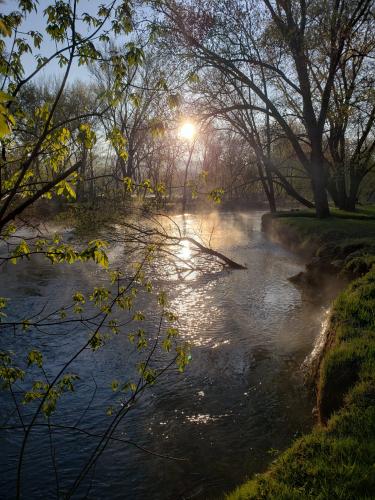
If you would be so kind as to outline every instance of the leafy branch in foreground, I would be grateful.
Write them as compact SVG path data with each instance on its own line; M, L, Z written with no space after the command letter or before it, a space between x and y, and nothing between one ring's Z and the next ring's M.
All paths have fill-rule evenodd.
M92 120L99 117L109 109L111 100L97 99L85 113L78 113L75 108L69 116L63 116L60 108L66 92L74 64L83 65L106 59L113 69L115 76L111 91L118 92L124 70L142 62L143 50L127 41L127 50L122 53L112 53L108 57L103 54L101 44L109 42L109 34L126 37L132 29L132 9L127 1L114 0L106 6L99 6L95 15L83 12L78 0L57 2L44 8L45 33L24 30L24 25L32 11L41 12L37 1L19 1L19 10L0 16L0 74L1 78L0 99L0 134L1 148L0 173L0 231L41 198L64 195L75 199L73 184L77 181L76 174L81 170L87 151L91 151L96 141L96 135L92 127ZM25 106L25 97L42 70L57 61L63 73L56 89L37 105ZM49 56L39 55L47 37L57 49ZM23 62L26 54L35 56L35 67L26 72ZM115 130L110 130L107 134L120 140Z
M43 425L41 418L48 418L47 432L53 433L55 428L53 418L62 402L64 395L78 393L83 381L80 374L78 359L88 350L95 354L98 350L103 349L114 336L123 337L128 343L130 365L136 363L131 371L132 375L123 380L113 379L108 390L113 403L103 411L112 419L103 433L91 433L91 438L97 438L97 444L71 486L67 498L74 493L110 442L121 439L114 434L117 428L145 390L154 384L164 374L176 367L182 372L189 360L188 347L178 342L178 329L174 324L179 318L169 310L165 292L158 293L155 299L160 311L160 318L156 333L146 333L146 329L134 326L145 321L146 314L136 309L138 295L142 293L152 294L150 284L144 273L144 266L152 257L146 254L144 260L138 264L133 275L125 278L120 271L109 271L109 286L96 286L91 293L76 291L73 295L71 304L49 312L41 311L27 318L13 319L6 317L7 301L1 298L0 304L2 314L0 328L4 342L11 344L14 337L22 339L22 349L19 353L3 349L0 354L0 376L16 411L11 410L3 427L4 432L19 429L23 434L17 471L17 497L21 495L23 464L27 446L32 431ZM61 367L48 363L48 342L46 348L44 340L50 336L57 338L75 338L74 351ZM85 435L85 429L68 422L64 426ZM27 412L22 409L25 404L28 408ZM133 349L138 354L134 358Z

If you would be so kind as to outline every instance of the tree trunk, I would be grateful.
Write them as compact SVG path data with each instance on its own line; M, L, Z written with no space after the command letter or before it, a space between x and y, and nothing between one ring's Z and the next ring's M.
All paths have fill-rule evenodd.
M328 199L326 189L326 184L324 178L321 171L314 169L312 178L311 182L315 205L316 213L317 218L324 218L330 216L330 212L328 203Z
M355 211L357 202L358 200L358 194L362 178L361 180L357 177L353 176L350 180L350 184L349 195L347 201L347 210L350 211Z
M315 137L311 141L312 146L311 159L311 182L316 212L316 216L319 218L325 218L330 216L330 211L328 202L327 189L328 180L325 169L324 158L321 147L321 142Z
M271 213L276 213L277 210L275 197L274 186L272 176L272 174L267 164L265 166L267 181L268 186L267 195Z
M305 198L296 191L292 185L276 166L269 160L268 165L269 169L273 171L280 182L279 183L283 187L287 194L308 208L314 208L314 204Z
M275 213L277 212L276 202L275 200L274 191L272 188L272 192L269 192L267 196L270 209L270 212L274 214Z
M330 178L327 183L327 190L335 206L338 207L339 205L339 198L336 185L334 179Z
M335 206L341 210L354 211L356 206L358 195L359 188L361 183L362 179L352 173L350 176L349 194L347 190L345 179L342 175L330 180L328 184L328 189L331 196L334 202Z
M84 202L86 197L85 188L85 184L87 165L87 157L88 151L84 146L82 153L81 165L79 171L79 179L77 183L76 193L77 199L77 201L82 202Z
M187 201L187 186L188 172L193 152L195 143L195 141L193 141L190 146L188 159L185 168L184 180L183 187L182 211L184 213L185 213Z
M89 161L90 175L89 194L89 198L91 205L94 205L95 203L95 198L94 179L94 174L93 159L93 155L91 150L89 158L91 160Z
M341 170L336 180L337 199L337 203L336 204L339 209L343 210L347 210L348 202L347 189L346 191L345 173Z

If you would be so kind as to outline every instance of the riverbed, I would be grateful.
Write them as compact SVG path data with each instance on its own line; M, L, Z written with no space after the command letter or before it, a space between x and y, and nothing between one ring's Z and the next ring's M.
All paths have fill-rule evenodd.
M75 498L148 500L217 498L254 473L262 471L278 452L288 446L295 437L312 427L314 399L310 389L305 384L302 363L312 350L331 297L329 293L316 293L298 288L287 279L302 271L305 263L295 255L269 240L261 231L261 212L228 212L175 216L174 221L188 234L210 243L212 247L246 266L246 270L230 270L214 267L175 275L161 260L153 265L153 286L167 291L171 309L178 315L180 336L191 346L191 361L183 374L172 371L145 393L121 424L119 435L145 448L148 452L122 442L112 443L101 457L95 469ZM92 265L54 266L41 259L15 266L7 265L0 271L0 296L8 297L15 316L36 313L48 300L48 307L67 302L75 289L86 290L102 280L102 272ZM59 451L53 467L49 434L37 428L28 444L23 471L23 499L57 498L55 477L57 468L60 479L60 492L69 487L71 479L82 464L84 454L93 446L91 441L70 433L57 433L53 447ZM83 355L78 368L86 378L75 398L70 396L58 415L59 423L80 415L83 408L88 407L82 423L92 432L103 426L103 405L99 405L100 398L105 398L111 379L122 376L129 368L129 347L122 338L116 338L94 354ZM2 438L0 498L14 498L15 469L22 433L9 432ZM65 337L50 337L45 347L49 371L56 371L72 348L72 331ZM127 249L119 244L111 247L109 252L112 263L119 268L127 266ZM158 316L146 296L142 300L147 330L157 326ZM193 250L186 245L179 256L188 262ZM22 340L14 339L14 350L20 348ZM2 407L3 422L8 408L6 403ZM72 232L74 241L82 237ZM152 453L173 458L162 458Z

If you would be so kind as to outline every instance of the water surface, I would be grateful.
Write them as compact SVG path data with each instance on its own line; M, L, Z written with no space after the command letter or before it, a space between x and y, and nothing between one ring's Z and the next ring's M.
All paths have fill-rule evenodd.
M183 459L178 461L161 458L123 443L114 443L103 454L93 474L75 498L144 500L161 499L216 498L268 464L272 458L270 454L289 445L293 438L311 427L313 398L303 381L302 362L311 351L329 298L303 292L287 279L303 270L303 263L294 255L268 240L260 231L260 212L193 215L175 217L176 222L190 234L210 242L213 247L247 266L246 270L232 271L212 269L208 272L193 272L175 276L165 262L155 263L153 269L154 285L167 291L172 309L178 314L181 337L190 343L192 360L184 374L170 373L145 394L122 423L117 435L130 439L151 451ZM68 266L52 266L44 261L5 266L0 272L0 296L8 296L15 315L35 313L48 301L48 307L68 302L74 289L86 290L103 280L102 272L92 265ZM77 369L84 378L76 397L68 397L56 418L59 423L80 417L83 408L91 403L80 423L93 432L104 427L107 418L103 411L103 398L108 398L108 386L113 378L122 378L132 365L128 339L116 337L100 351L84 353L72 370ZM42 429L36 429L27 448L22 489L24 499L53 498L57 496L49 437ZM67 432L56 432L53 437L61 490L66 489L93 443L90 438ZM2 439L0 498L14 498L14 468L18 456L21 433L9 432ZM74 347L82 332L69 331L66 336L36 335L30 342L44 342L48 371L55 373ZM158 316L149 298L139 299L147 315L146 326L150 331L157 326ZM117 267L127 266L127 249L118 244L109 252ZM21 349L26 339L18 336L11 341L13 350ZM186 245L179 256L188 261L193 250ZM5 401L1 413L3 422L9 408Z

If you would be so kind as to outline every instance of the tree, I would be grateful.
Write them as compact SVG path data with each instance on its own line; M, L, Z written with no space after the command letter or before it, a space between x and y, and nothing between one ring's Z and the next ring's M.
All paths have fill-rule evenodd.
M273 151L278 138L275 133L280 131L271 126L269 113L259 112L260 104L254 95L248 87L225 77L216 71L210 71L197 88L198 97L195 103L198 115L205 119L218 118L226 123L242 137L244 138L251 148L256 158L256 168L258 172L258 177L268 201L271 213L276 211L275 184L279 184L288 195L309 208L313 207L312 203L299 193L277 165L280 160L279 155L275 161ZM267 83L264 81L264 88L267 93Z
M127 2L113 1L108 7L100 6L96 16L78 11L78 1L70 2L61 1L47 7L44 12L47 19L45 31L58 49L49 56L42 56L36 53L36 66L26 76L22 61L22 55L40 50L43 42L43 34L31 31L21 36L19 32L23 22L29 13L33 10L37 11L37 2L19 1L20 11L1 16L2 36L11 37L10 50L6 51L6 43L1 44L0 67L2 75L1 120L2 161L0 167L0 230L43 196L50 196L54 192L74 196L74 191L67 179L78 171L83 163L72 154L77 143L67 127L68 124L100 115L104 111L99 108L58 121L57 112L75 61L80 65L103 58L96 41L107 40L109 30L119 35L128 33L131 28L131 13ZM63 75L54 95L35 111L35 116L28 115L26 110L22 108L19 99L21 91L35 79L41 71L55 60L61 66ZM141 49L137 49L134 44L130 44L123 55L114 54L109 58L117 77L114 88L119 84L120 76L125 68L136 63L142 55ZM22 148L18 148L18 133L23 126L37 127L38 134ZM87 148L91 148L96 139L88 123L81 124L81 133L78 137L78 142L85 143ZM35 166L44 157L44 165L39 165L39 171L43 176L30 182L36 171ZM80 31L85 29L89 32L85 36Z
M0 69L2 89L0 95L0 136L2 147L0 170L0 267L23 262L31 266L38 255L52 264L78 264L90 261L99 266L99 280L92 289L74 290L70 300L56 306L47 301L41 308L17 315L5 297L0 297L0 328L2 343L0 354L0 387L6 391L4 410L6 423L0 427L1 432L18 433L14 496L18 499L28 494L24 471L27 452L35 429L42 430L48 436L57 497L80 495L82 486L108 445L113 442L140 447L116 431L143 393L169 371L183 371L190 358L187 345L180 341L176 317L163 290L154 291L145 270L161 252L170 255L181 243L189 241L205 256L221 259L222 265L242 269L241 265L186 235L162 235L160 222L150 234L137 227L127 250L134 260L119 268L111 268L107 252L108 242L96 238L86 243L72 244L62 237L33 225L29 211L43 198L61 197L76 199L75 185L80 196L85 199L84 185L88 175L119 180L129 194L163 193L161 186L152 184L149 179L136 180L122 174L134 174L151 169L152 153L159 153L160 163L169 163L176 150L164 158L160 153L164 143L150 143L151 131L158 132L167 127L151 112L156 89L143 88L140 106L136 106L136 96L131 96L127 76L134 74L145 76L144 84L153 82L148 66L140 67L145 58L143 49L127 36L132 29L133 18L128 2L114 1L107 6L100 5L97 13L80 11L78 0L56 1L45 9L47 35L57 49L51 56L43 56L42 35L33 31L25 34L23 23L34 8L38 12L37 2L19 0L19 11L0 16L0 33L11 38L9 45L0 40ZM81 425L85 418L91 424L88 410L91 404L84 396L76 399L81 411L79 418L70 411L65 421L59 420L59 410L66 399L87 382L81 362L83 356L92 356L118 335L129 354L129 370L105 385L107 400L100 399L105 421L100 431ZM87 447L76 446L82 459L80 467L69 471L67 482L61 486L56 456L60 451L53 438L59 431L91 439L94 445ZM110 70L111 86L98 94L82 86L69 84L75 61L80 65L100 63ZM102 173L88 163L97 138L111 147L124 162L125 171ZM52 86L43 86L38 80L41 71L55 60L60 66L63 76ZM147 294L152 305L152 317L159 316L155 328L148 332L139 300ZM109 42L109 34L121 37L122 51L105 52L100 44ZM36 66L27 73L21 58L26 52L36 56ZM51 336L57 341L62 339L69 347L68 352L54 347ZM133 163L127 161L127 135L134 154ZM131 112L119 120L123 130L118 128L118 109ZM143 124L147 124L146 140L141 133ZM141 151L146 157L134 159ZM92 401L97 388L94 380ZM103 122L107 126L103 141ZM108 116L117 118L111 123Z
M328 190L337 207L346 210L354 210L359 193L360 186L365 178L374 168L373 156L375 145L375 141L373 129L375 118L375 103L373 90L374 80L372 69L372 62L375 46L373 35L374 26L372 22L360 27L351 38L347 39L345 51L339 65L339 70L336 75L332 101L328 115L328 123L327 142L328 152L327 156L329 177L328 182Z
M232 0L225 3L215 1L208 4L202 0L198 2L183 2L167 0L161 3L155 3L155 8L164 15L164 30L183 50L187 57L194 58L201 67L214 67L229 78L248 87L264 104L259 110L277 122L294 148L295 153L310 179L317 216L322 217L329 215L327 192L327 171L323 141L326 123L337 71L345 50L346 42L358 28L368 21L371 15L371 0L347 2L343 0L335 1L328 0L324 3L286 0L265 0L261 2ZM292 115L304 129L305 136L302 143L300 136L296 135L288 120ZM273 85L266 94L262 85L261 71ZM314 69L318 60L325 69L319 75L319 83L314 80L316 73ZM318 42L323 42L323 49L319 51ZM318 84L322 92L318 97ZM252 104L248 103L249 108L255 109Z
M77 174L85 175L85 155L92 149L97 137L91 125L93 118L101 116L108 105L102 101L91 102L85 111L78 92L69 90L69 79L76 60L80 66L104 58L97 43L108 41L108 33L124 36L132 29L132 15L128 2L113 1L107 6L99 6L97 13L90 14L79 9L78 1L56 1L43 11L46 18L45 35L34 31L26 33L22 25L33 9L38 12L38 2L19 0L19 11L0 16L0 32L3 38L11 38L9 44L0 39L0 137L2 149L0 168L0 266L31 260L42 255L52 264L69 264L92 261L108 272L107 280L95 286L91 292L74 291L70 303L60 305L54 311L47 303L42 309L22 318L17 317L5 298L0 297L0 326L2 342L0 353L0 371L1 387L7 391L5 410L12 408L1 431L20 433L14 496L20 499L26 487L23 474L26 451L34 429L43 429L52 438L52 434L60 431L78 433L96 441L84 458L82 469L77 471L64 495L73 495L93 468L107 445L114 440L133 445L133 443L115 436L115 431L142 393L170 368L178 366L181 371L188 361L187 349L177 340L176 316L170 311L164 291L155 296L155 307L160 311L160 324L150 339L141 326L131 333L128 325L144 320L144 315L135 309L139 290L152 294L152 286L144 273L144 264L152 259L153 250L149 247L143 255L137 254L141 261L124 276L120 269L108 269L107 243L96 238L82 248L69 244L57 235L41 234L33 226L27 212L40 198L65 195L75 199L74 185ZM113 335L122 335L139 354L131 380L113 380L109 390L114 404L106 409L109 422L103 432L88 432L75 421L64 425L52 419L68 393L73 393L80 381L78 360L86 351L97 352ZM113 67L115 78L111 90L115 94L128 67L138 64L144 52L133 43L128 42L122 54L111 54L107 60ZM50 334L70 338L71 354L56 365L46 363L44 353L51 340ZM61 66L62 75L55 87L42 90L36 80L43 69L55 61ZM53 55L43 55L43 36L48 36L57 48ZM124 148L124 142L116 130L111 130L109 139L119 152ZM36 56L36 66L27 73L22 59L26 52ZM55 457L56 451L51 444L52 462L56 477L57 497L61 494ZM31 237L24 237L18 231L25 227L31 232ZM73 97L80 100L80 109L76 109ZM158 347L158 361L154 362L154 353ZM74 367L79 373L68 371ZM86 414L86 403L81 417Z

